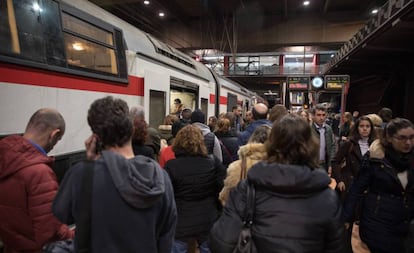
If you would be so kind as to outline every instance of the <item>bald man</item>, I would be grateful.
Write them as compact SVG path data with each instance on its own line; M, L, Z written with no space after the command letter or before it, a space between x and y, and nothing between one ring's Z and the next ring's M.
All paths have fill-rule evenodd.
M238 137L238 145L240 146L245 145L248 141L250 137L257 127L263 125L267 125L271 127L271 122L267 119L268 111L268 107L263 103L257 103L252 109L252 121L243 132L240 133Z
M51 167L54 159L46 155L62 137L65 131L65 122L61 114L54 109L44 108L35 112L30 119L23 136L16 135L8 136L0 141L0 237L4 244L4 253L27 252L41 252L42 246L53 241L68 239L74 237L74 231L58 221L52 213L51 205L58 189L57 179Z

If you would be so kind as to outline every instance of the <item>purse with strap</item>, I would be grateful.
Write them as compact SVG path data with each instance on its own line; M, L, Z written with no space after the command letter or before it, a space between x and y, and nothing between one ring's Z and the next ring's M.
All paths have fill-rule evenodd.
M246 204L244 212L243 223L243 227L239 235L238 241L236 247L233 251L233 253L257 253L257 249L254 242L251 231L251 228L253 224L253 220L255 211L255 188L253 184L247 181L247 193Z

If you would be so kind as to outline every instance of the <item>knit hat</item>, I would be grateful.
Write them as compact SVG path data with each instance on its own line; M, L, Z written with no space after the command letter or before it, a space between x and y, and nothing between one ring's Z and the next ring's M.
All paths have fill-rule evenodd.
M196 109L196 110L192 112L191 117L191 122L193 123L197 122L205 124L206 120L205 114L199 109Z

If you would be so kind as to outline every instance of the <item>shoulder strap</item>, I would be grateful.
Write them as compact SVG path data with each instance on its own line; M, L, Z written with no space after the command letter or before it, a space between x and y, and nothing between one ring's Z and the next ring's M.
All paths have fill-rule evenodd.
M221 146L223 151L224 151L229 158L230 161L233 161L232 155L231 154L227 147L226 147L222 141L222 139L221 141L218 137L217 139L219 140L220 146Z
M86 253L90 252L91 230L91 209L93 182L94 170L93 172L95 161L86 161L82 180L81 193L80 204L81 202L82 211L80 214L79 223L78 221L76 225L76 229L78 244L78 253Z
M256 196L255 191L255 185L249 182L251 181L247 180L247 193L245 210L244 215L244 220L243 220L245 228L246 227L251 227L253 223L253 220L255 212L255 200Z
M248 159L244 156L242 156L241 159L241 167L240 176L240 180L246 179L247 177L247 163L246 159Z

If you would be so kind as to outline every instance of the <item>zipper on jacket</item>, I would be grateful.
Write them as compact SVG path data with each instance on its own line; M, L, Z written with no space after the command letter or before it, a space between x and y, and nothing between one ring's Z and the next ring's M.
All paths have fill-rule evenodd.
M376 206L374 212L374 214L377 214L379 208L381 196L378 194L376 200Z

